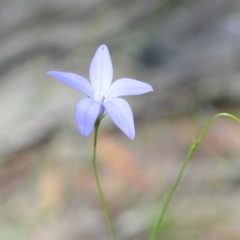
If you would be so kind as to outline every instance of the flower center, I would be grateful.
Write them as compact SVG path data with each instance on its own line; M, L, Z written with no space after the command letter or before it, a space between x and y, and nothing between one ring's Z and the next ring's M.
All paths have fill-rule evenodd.
M97 93L95 92L94 96L94 100L98 102L103 103L106 98L105 94L103 93Z

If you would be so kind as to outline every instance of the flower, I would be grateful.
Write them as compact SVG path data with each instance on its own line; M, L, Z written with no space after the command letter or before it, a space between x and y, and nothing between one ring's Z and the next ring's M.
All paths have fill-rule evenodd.
M119 98L120 96L137 95L153 91L152 87L148 84L143 82L128 78L122 78L117 80L112 83L113 73L113 69L110 55L106 45L100 45L98 48L91 62L89 72L91 83L83 77L74 73L55 71L50 71L46 73L59 81L74 88L87 95L88 97L83 99L77 104L75 114L79 132L86 137L89 136L93 129L96 119L106 111L112 120L119 128L124 133L132 140L135 138L135 129L132 111L128 103L123 99Z

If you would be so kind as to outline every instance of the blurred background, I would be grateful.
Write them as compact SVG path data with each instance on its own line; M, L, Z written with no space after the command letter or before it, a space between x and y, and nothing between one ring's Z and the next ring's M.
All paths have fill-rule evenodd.
M133 109L136 127L136 139L132 142L105 116L99 135L98 158L99 174L118 239L127 240L147 240L161 209L164 200L178 172L192 141L197 138L210 118L216 113L224 111L240 115L240 0L234 0L77 0L0 0L0 240L103 240L110 239L95 183L91 166L92 136L86 139L79 134L74 120L74 109L82 94L45 75L48 70L58 70L78 73L88 78L89 64L98 46L104 43L109 47L114 67L114 78L129 77L147 82L153 86L155 92L144 95L126 98ZM221 118L215 122L192 158L189 164L164 220L158 239L165 240L240 240L240 126L231 119Z

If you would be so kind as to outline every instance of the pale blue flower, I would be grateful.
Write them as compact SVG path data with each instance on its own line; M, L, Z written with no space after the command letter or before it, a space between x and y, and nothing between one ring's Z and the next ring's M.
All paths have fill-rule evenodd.
M113 73L113 69L110 55L106 45L101 45L97 50L91 62L89 73L91 83L83 77L74 73L55 71L49 71L47 74L87 95L88 97L83 99L77 104L75 114L78 127L81 134L87 137L93 130L96 119L101 115L107 112L114 123L132 140L135 138L135 129L132 111L128 103L123 99L119 98L120 96L137 95L153 91L152 87L148 84L143 82L128 78L121 78L112 83Z

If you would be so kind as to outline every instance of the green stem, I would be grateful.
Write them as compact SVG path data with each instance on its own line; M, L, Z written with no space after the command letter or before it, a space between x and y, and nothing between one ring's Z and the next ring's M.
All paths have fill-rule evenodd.
M186 157L184 161L177 177L165 201L159 218L155 226L154 227L149 239L150 240L154 240L159 230L161 224L169 205L172 198L179 183L185 169L192 155L203 138L209 129L212 124L217 118L222 117L222 116L231 118L239 123L240 123L240 119L236 117L233 115L226 113L219 113L212 117L200 135L192 144L189 149Z
M95 179L97 184L97 186L99 193L100 197L104 212L108 227L111 237L112 240L116 240L116 238L110 218L106 202L104 198L104 196L100 183L97 170L96 161L96 157L97 141L98 129L102 118L100 116L96 121L95 125L94 138L93 158L92 160L94 172Z

